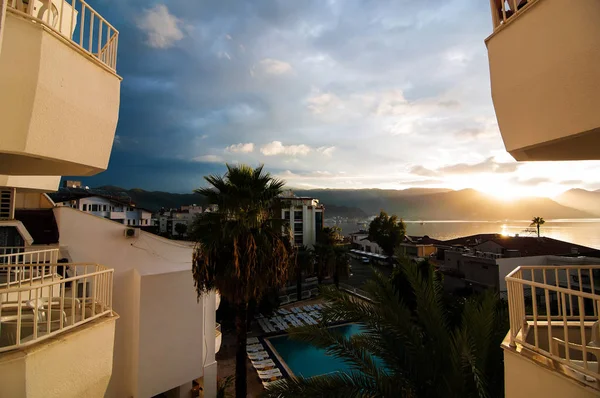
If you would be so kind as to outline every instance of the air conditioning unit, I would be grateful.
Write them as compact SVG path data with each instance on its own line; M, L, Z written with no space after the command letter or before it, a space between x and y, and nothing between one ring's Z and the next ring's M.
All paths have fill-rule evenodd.
M138 228L126 228L124 231L124 236L127 238L131 238L138 237L140 232Z

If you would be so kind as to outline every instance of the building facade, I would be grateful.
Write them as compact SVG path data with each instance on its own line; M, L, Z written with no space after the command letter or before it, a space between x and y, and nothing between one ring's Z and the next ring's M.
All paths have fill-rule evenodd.
M304 197L295 197L292 193L288 193L281 197L281 216L283 220L288 220L292 231L294 245L301 246L313 247L316 242L318 231L322 230L324 226L324 207L316 198Z
M152 225L152 212L142 208L136 207L135 204L122 202L112 198L98 195L90 195L85 197L81 197L63 202L57 203L57 205L70 207L96 216L112 220L127 226L148 226Z
M38 398L129 397L144 398L166 393L170 396L190 397L193 379L202 385L205 397L216 397L216 353L221 340L214 319L218 298L214 292L197 299L190 274L192 247L168 241L127 226L128 218L144 226L149 215L102 198L88 198L58 208L46 193L57 191L61 176L92 176L107 169L119 114L121 78L116 67L119 32L101 15L82 0L20 1L0 1L0 197L0 397ZM121 218L111 217L116 212L124 213Z

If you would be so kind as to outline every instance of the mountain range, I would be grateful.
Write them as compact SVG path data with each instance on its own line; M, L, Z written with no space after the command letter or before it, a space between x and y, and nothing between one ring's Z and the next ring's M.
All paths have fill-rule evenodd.
M546 219L569 218L589 218L600 217L600 191L588 191L580 189L572 189L553 199L541 197L525 197L509 201L501 200L473 189L465 189L456 191L448 189L412 188L403 190L361 189L331 189L293 190L297 196L308 196L316 198L325 205L326 217L338 216L361 219L378 214L381 209L409 220L529 220L535 215ZM96 192L104 192L112 195L130 199L139 206L154 211L164 208L176 208L182 205L196 204L201 205L206 204L203 196L196 194L182 194L136 189L127 189L111 186L104 186L92 190Z
M328 204L358 207L370 215L375 215L381 210L395 214L405 219L416 220L528 220L537 215L546 219L567 218L586 218L595 217L595 213L574 206L558 203L550 198L540 197L524 197L509 201L502 200L473 189L454 190L442 189L411 188L404 190L380 190L376 189L354 190L334 190L326 189L322 190L294 191L298 196L313 196L319 199L325 205L326 213ZM569 204L575 202L564 201ZM600 193L595 193L600 197Z

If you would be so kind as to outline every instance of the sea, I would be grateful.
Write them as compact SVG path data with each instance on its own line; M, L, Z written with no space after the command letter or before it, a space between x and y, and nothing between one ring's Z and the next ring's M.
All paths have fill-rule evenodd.
M405 220L408 235L427 235L433 238L443 240L484 233L497 233L512 236L537 236L535 228L530 226L530 220L479 221L453 220ZM593 248L600 249L600 218L590 219L551 219L541 226L541 236L557 239ZM325 226L337 226L341 228L344 235L368 228L368 220L361 222L333 222L328 220Z

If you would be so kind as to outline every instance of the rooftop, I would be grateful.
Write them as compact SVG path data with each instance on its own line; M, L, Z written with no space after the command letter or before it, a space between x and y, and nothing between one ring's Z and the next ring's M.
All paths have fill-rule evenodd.
M596 249L568 242L546 237L538 237L506 236L499 234L478 234L445 241L440 241L440 244L451 246L462 246L473 247L490 241L495 243L507 250L516 250L520 252L522 257L544 255L570 255L575 254L586 255L600 252Z

